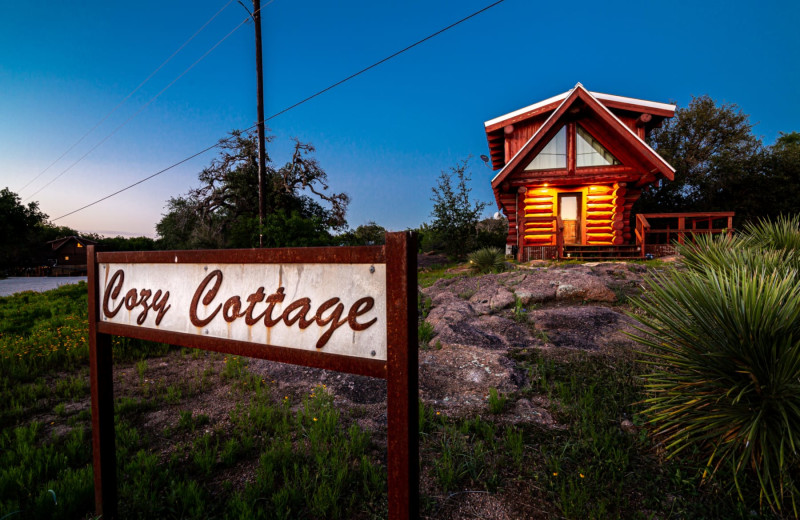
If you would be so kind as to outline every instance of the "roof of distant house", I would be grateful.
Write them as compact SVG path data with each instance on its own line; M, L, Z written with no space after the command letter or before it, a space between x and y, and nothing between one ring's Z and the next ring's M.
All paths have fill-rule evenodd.
M53 250L59 249L67 243L72 240L76 241L80 244L84 246L91 245L95 245L98 243L92 240L77 236L69 236L47 242L47 244L50 244Z

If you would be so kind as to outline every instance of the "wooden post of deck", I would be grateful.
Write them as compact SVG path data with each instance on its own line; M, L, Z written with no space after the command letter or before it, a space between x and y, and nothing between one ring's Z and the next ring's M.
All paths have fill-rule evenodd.
M561 217L555 216L555 222L556 232L557 260L561 260L564 254L563 249L564 244L563 241L563 223Z
M678 240L679 244L684 244L685 222L685 217L679 217L678 220L678 225L679 229Z

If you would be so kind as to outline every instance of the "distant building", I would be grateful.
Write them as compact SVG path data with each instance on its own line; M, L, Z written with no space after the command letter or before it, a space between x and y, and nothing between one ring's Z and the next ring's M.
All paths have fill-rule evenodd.
M96 241L76 236L71 236L47 242L44 254L46 258L46 262L50 269L50 276L74 276L85 275L87 272L87 259L86 246L91 245L97 245Z

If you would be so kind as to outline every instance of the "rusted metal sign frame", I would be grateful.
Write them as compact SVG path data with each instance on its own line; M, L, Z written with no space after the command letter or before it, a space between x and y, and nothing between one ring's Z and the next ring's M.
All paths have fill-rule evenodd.
M386 246L195 251L123 252L96 252L94 246L87 246L93 461L96 513L106 519L118 518L111 336L115 335L231 354L387 379L388 497L390 520L417 518L419 501L418 378L416 236L410 232L386 233ZM386 265L387 361L321 353L297 349L109 323L100 320L100 289L98 266L102 263L154 263L277 264L310 263L333 264L374 263Z

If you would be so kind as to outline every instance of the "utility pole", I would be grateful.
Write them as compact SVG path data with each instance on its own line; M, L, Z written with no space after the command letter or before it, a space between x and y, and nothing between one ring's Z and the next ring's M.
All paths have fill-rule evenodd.
M257 84L257 119L258 155L258 186L259 208L259 247L263 247L263 238L262 229L266 208L266 179L265 162L266 158L265 143L265 126L264 122L263 87L262 53L260 0L253 0L253 17L255 28L256 58Z

